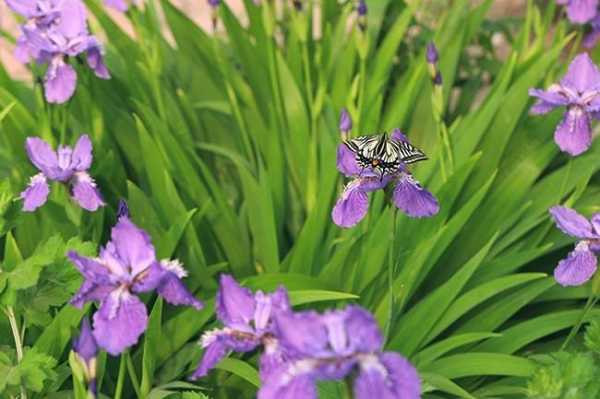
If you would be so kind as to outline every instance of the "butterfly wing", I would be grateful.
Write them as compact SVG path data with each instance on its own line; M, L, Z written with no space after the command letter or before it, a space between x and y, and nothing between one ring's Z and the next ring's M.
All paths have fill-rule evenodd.
M391 139L389 141L389 145L393 147L397 153L400 160L405 164L410 164L428 159L425 153L413 145L406 141L403 141Z

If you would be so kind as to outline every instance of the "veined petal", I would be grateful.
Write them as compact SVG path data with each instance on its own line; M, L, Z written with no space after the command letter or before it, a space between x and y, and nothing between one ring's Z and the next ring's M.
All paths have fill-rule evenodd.
M129 347L135 345L140 337L146 329L148 320L146 307L136 296L122 290L115 290L103 301L99 309L94 315L94 336L99 346L115 357Z
M223 273L220 278L220 284L216 299L216 311L218 319L227 326L248 325L254 316L255 308L255 303L254 296L250 290L240 286L232 276Z
M257 399L318 399L316 385L316 380L312 374L304 374L292 375L282 372L270 377L269 380L263 381L257 395Z
M594 233L596 236L600 237L600 213L596 213L592 216L591 220L591 223L593 227Z
M72 197L82 208L92 212L105 205L105 204L93 178L85 172L77 172L74 176L72 183Z
M587 247L586 243L582 249L580 243L575 250L570 253L567 258L560 261L554 272L555 279L561 286L578 286L583 284L591 278L597 269L597 258Z
M436 198L430 192L425 189L408 173L403 173L399 178L394 189L393 198L394 204L403 211L410 217L429 217L439 213L439 204Z
M56 152L52 149L48 143L37 137L27 137L25 144L25 148L30 160L36 167L39 170L45 175L52 179L58 167L58 160Z
M394 394L393 398L414 399L419 399L421 396L421 382L417 371L413 365L408 360L396 353L390 352L385 352L380 355L380 360L387 371L388 377L388 385Z
M332 218L335 224L346 229L352 227L361 221L366 215L368 210L369 204L367 193L361 189L360 179L356 179L345 187L344 191L332 210Z
M206 348L200 363L190 378L195 379L201 378L206 376L210 370L216 366L223 358L227 356L230 351L230 349L226 347L222 341L217 339L215 340L209 345Z
M88 65L94 72L97 77L103 79L110 79L110 74L104 62L104 58L102 48L100 44L95 37L90 37L88 42L87 55L87 61Z
M69 100L75 92L77 77L75 70L68 64L60 59L52 61L46 73L44 87L46 100L50 103L63 103Z
M356 176L360 174L361 170L356 161L356 155L344 144L339 144L337 148L337 152L336 165L338 170L347 177Z
M558 228L566 234L580 239L587 238L594 238L597 236L592 229L592 224L583 216L574 210L570 208L562 206L553 206L549 211L555 222Z
M546 91L538 89L529 89L529 95L538 98L538 100L534 105L530 111L534 114L544 114L554 109L554 108L567 105L570 100L562 94L558 85L553 85Z
M129 267L131 275L135 276L142 272L152 265L156 260L155 251L148 234L131 222L129 218L125 217L121 217L111 232L111 240L115 248L119 258L124 261L125 265Z
M90 168L93 159L92 152L92 144L90 139L88 135L84 134L78 140L72 152L71 157L71 163L70 168L77 171L85 171Z
M581 53L574 58L570 65L566 74L561 81L561 85L568 87L577 92L582 93L588 90L600 87L600 72L587 53ZM597 4L598 0L582 0L582 2L586 3L588 2ZM593 17L595 13L589 17Z
M86 278L80 287L77 293L75 293L68 303L78 308L82 309L85 304L89 302L103 302L117 287L113 285L103 284L99 283L95 280Z
M358 306L348 306L345 311L345 327L348 333L351 349L356 352L373 352L381 350L383 343L383 337L376 321L372 315L364 309Z
M39 173L31 178L29 186L21 193L20 198L24 200L23 209L24 211L29 212L35 211L36 209L46 203L49 193L49 187L46 178L43 173Z
M561 150L573 156L579 155L586 151L591 145L592 138L590 122L590 116L583 110L579 108L574 108L567 111L562 121L557 127L554 136L555 141Z
M202 309L203 305L186 287L181 280L181 277L177 274L167 269L165 274L157 288L158 293L169 303L173 305L184 305L191 306L198 310ZM166 261L161 261L161 266L164 262Z
M37 0L6 0L7 5L11 8L11 10L17 13L28 19L36 16L37 10Z
M62 0L60 3L60 17L56 26L55 29L67 38L74 38L82 34L87 34L86 10L81 0Z
M329 347L329 334L321 315L313 311L290 313L285 312L274 315L274 321L276 325L277 336L279 337L280 344L292 353L295 353L302 357L310 357L327 356L331 354Z

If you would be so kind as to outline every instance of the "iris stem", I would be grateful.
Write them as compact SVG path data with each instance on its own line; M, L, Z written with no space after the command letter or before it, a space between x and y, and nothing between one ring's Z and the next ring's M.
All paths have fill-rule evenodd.
M394 252L396 233L397 213L393 207L392 208L393 216L391 237L390 238L390 244L388 250L388 288L390 293L388 319L387 317L387 322L384 328L384 342L387 342L391 328L393 324L393 320L394 316L393 312L394 306L393 283L394 271L395 267L394 256Z
M561 351L566 349L571 340L576 336L590 310L592 310L598 299L594 294L590 293L590 294L582 312L577 322L571 330L561 347Z
M15 347L17 356L17 362L20 363L23 358L23 342L21 334L19 330L18 323L12 306L7 306L5 313L8 319L15 343ZM22 384L20 387L20 399L27 399L27 394L24 386Z
M131 381L137 397L141 399L143 396L141 393L139 381L136 374L134 365L132 361L131 355L127 351L124 355L126 358L127 364L127 368L129 375Z
M117 385L115 390L114 399L121 399L125 380L125 376L127 365L126 352L121 354L120 360L119 373L118 371Z

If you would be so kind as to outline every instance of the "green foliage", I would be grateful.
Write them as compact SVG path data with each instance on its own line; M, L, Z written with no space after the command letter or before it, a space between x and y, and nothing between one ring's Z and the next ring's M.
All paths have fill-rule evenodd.
M566 201L587 215L598 211L600 144L597 140L586 154L571 160L559 153L551 137L560 114L530 117L528 88L546 86L566 69L566 52L576 42L552 5L540 10L531 2L523 18L488 20L489 0L477 5L460 0L435 10L430 1L370 1L367 30L359 31L353 21L353 3L322 0L321 18L310 18L314 4L307 4L305 14L275 13L267 1L244 0L247 20L242 24L226 4L220 5L218 33L208 34L168 0L147 0L145 8L131 8L126 15L135 35L120 28L97 0L85 1L95 18L92 28L106 38L106 59L113 79L101 82L80 65L77 93L67 105L46 105L38 87L11 79L0 67L0 249L0 305L16 317L0 319L0 344L15 347L14 325L26 350L20 363L11 349L0 352L2 383L8 393L18 395L22 387L43 397L69 397L83 388L70 380L66 349L85 312L66 304L82 280L65 256L70 249L93 257L108 238L119 198L127 198L134 222L149 232L160 257L180 258L190 275L183 281L207 305L202 311L171 307L150 294L143 297L151 316L147 333L132 350L122 396L155 398L255 397L258 380L256 356L229 356L208 377L193 384L184 381L202 354L195 340L214 325L214 296L218 273L229 272L251 289L271 290L285 284L295 307L323 309L356 302L372 311L386 334L386 350L399 351L417 366L424 382L424 398L524 397L551 398L596 396L597 355L562 352L539 357L557 351L568 329L578 322L588 288L558 288L549 273L573 242L550 224L547 208ZM414 167L414 175L439 198L441 213L430 219L410 219L389 205L388 193L372 193L368 217L353 229L341 230L331 222L330 211L345 182L335 168L336 148L340 141L336 118L344 106L354 118L353 136L400 127L431 159ZM18 195L34 172L22 147L27 136L38 135L53 143L73 143L84 132L94 143L93 175L109 206L93 214L77 209L62 185L53 185L49 202L33 214L21 213ZM424 57L424 44L433 39L439 49L443 86L435 95L438 116L432 110L432 88ZM113 395L119 378L119 359L99 358L98 385L102 394ZM587 330L586 344L591 351L599 352L600 325L594 320ZM439 132L443 122L454 162L443 177L440 168L447 151ZM346 394L343 384L320 385L321 398L336 399ZM492 37L504 33L506 58L496 55Z

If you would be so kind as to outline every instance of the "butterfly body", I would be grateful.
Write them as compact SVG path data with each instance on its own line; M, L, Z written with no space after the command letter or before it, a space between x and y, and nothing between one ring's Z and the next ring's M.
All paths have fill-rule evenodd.
M380 173L381 178L399 172L403 166L409 164L427 159L427 156L419 149L413 146L408 141L399 140L389 137L384 133L383 135L361 136L344 142L347 148L355 154L357 163L362 169L370 168Z

